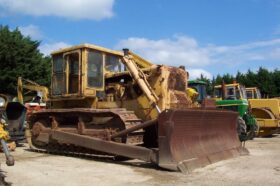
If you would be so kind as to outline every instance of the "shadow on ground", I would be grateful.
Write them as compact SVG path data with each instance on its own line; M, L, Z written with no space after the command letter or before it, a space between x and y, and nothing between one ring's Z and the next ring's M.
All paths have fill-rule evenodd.
M63 154L55 152L38 152L36 153L45 154L46 154L62 156L70 157L88 160L92 160L94 161L108 163L122 165L133 167L158 170L163 171L172 172L174 171L167 170L162 168L155 164L134 159L130 159L125 157L115 157L115 158L111 156L93 155L79 155L67 154ZM35 150L30 149L26 148L28 149L23 149L26 151L31 152L37 152Z
M7 173L1 170L0 171L0 185L6 186L10 186L13 184L9 182L6 182L5 179L6 175L5 174Z

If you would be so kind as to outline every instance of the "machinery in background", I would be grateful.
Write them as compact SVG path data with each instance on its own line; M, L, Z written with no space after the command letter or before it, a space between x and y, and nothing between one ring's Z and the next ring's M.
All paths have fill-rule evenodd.
M21 141L25 139L25 131L24 133L25 128L26 110L26 108L20 103L16 101L12 101L8 96L1 94L0 97L0 102L1 112L2 116L6 123L6 130L8 131L10 138L11 141L13 141L17 144Z
M188 82L189 88L190 88L194 90L198 93L197 98L196 97L197 102L201 104L203 101L204 100L207 98L206 85L207 85L206 82L199 80L189 80Z
M28 122L30 116L32 112L41 110L46 108L46 102L48 98L49 95L48 88L44 86L42 86L33 81L25 79L21 77L18 77L17 92L18 97L18 102L25 106L26 110L26 119Z
M18 94L17 99L9 100L7 96L3 95L0 99L5 104L2 109L5 119L7 125L6 127L8 131L10 136L10 140L15 142L18 145L21 141L25 140L25 133L26 123L29 119L30 113L46 108L46 102L48 94L48 88L41 86L34 82L29 80L24 79L20 77L18 78L17 93ZM34 91L36 94L34 95Z
M234 111L239 113L238 124L238 128L240 140L253 139L258 131L258 127L256 119L252 113L249 103L247 99L245 87L239 84L239 83L234 82L231 84L227 84L223 83L222 85L218 85L214 87L214 96L216 100L216 104L218 108L221 108Z
M237 156L243 152L248 152L240 143L236 130L237 113L204 107L200 108L193 108L193 101L186 95L188 73L181 68L153 64L127 50L120 52L89 44L85 44L62 49L52 53L52 79L51 90L46 109L31 113L26 132L26 137L31 149L38 151L77 155L85 154L94 156L106 155L114 158L123 157L134 158L154 163L163 168L171 170L187 172L195 168L204 166L217 161Z
M247 99L261 99L261 95L260 90L256 87L249 87L247 88L247 87L245 88L246 92Z
M186 91L190 93L187 94L194 99L193 101L197 100L197 103L198 107L205 105L205 104L213 106L211 107L213 108L217 107L220 108L229 109L228 107L224 108L225 107L217 106L216 103L215 99L211 98L207 95L206 88L206 82L199 80L190 80L189 82L188 80L189 89L191 89ZM240 117L239 117L237 121L237 125L236 126L240 141L245 141L249 139L251 139L250 138L247 133L247 127L244 120ZM191 93L194 91L196 93Z
M280 128L280 99L274 98L261 98L260 90L256 87L248 87L250 88L246 88L246 92L249 103L252 110L252 114L256 117L259 128L258 135L259 136L263 137L278 133Z
M10 139L8 131L6 129L6 116L5 118L6 112L6 107L8 103L7 98L8 97L0 93L0 138L1 148L4 153L6 157L6 164L9 166L13 166L14 164L14 159L12 155L11 155L9 151L12 150L13 150L17 147L16 146L14 141L10 141Z

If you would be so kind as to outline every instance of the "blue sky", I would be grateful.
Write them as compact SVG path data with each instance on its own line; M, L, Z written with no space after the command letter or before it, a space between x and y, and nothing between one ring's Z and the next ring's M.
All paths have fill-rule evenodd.
M91 43L119 50L126 47L157 64L164 64L176 66L185 65L192 78L197 77L202 73L210 78L214 75L226 73L234 74L238 71L245 72L249 69L256 70L261 66L272 70L280 67L280 0L175 0L100 0L27 0L23 1L15 0L0 0L0 24L7 25L11 28L18 27L24 34L41 41L40 50L46 55L56 49L82 43Z

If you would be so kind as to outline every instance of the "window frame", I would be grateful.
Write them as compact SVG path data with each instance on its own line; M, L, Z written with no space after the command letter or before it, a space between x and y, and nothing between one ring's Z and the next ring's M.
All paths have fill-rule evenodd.
M105 53L101 51L93 49L87 49L86 52L86 59L85 70L86 78L85 76L86 87L87 89L99 91L104 91L105 87ZM101 73L102 77L102 86L99 87L95 86L89 86L88 81L88 75L89 53L93 51L93 52L97 52L101 54L102 58L102 75Z
M66 96L79 95L81 92L81 86L82 88L81 81L81 69L82 59L81 50L79 49L71 51L64 53L63 54L63 62L65 66L64 70L65 80L65 94L61 94L64 96ZM66 56L68 56L75 53L78 53L78 60L78 89L77 93L69 93L69 79L70 71L69 62L69 57ZM64 58L67 57L67 59Z
M65 80L65 63L63 58L63 54L62 53L60 54L55 54L55 56L61 56L62 60L62 71L54 71L54 56L52 56L52 72L51 89L52 89L51 92L52 96L61 96L65 94L66 93ZM63 88L65 89L62 89L60 94L54 94L54 79L56 75L62 75L62 77L64 84L63 82L64 87Z
M120 56L108 53L105 53L104 56L105 60L104 58L104 70L105 68L106 72L113 73L120 73L125 71L125 65L122 63L121 58ZM117 72L116 70L114 70L107 68L108 64L106 63L110 60L107 59L113 57L114 57L118 59L118 65L114 67L118 67L118 68Z

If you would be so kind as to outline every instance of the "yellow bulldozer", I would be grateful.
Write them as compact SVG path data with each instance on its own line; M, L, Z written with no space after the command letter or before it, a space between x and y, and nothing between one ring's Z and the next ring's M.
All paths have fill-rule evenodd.
M252 114L256 117L259 128L258 136L263 136L263 137L278 133L279 132L280 124L280 99L274 98L261 98L260 90L256 87L248 87L247 89L246 87L246 92L249 103L252 110Z
M184 69L162 65L155 65L134 54L127 49L116 51L90 44L83 44L52 52L52 78L50 95L47 100L47 108L31 114L26 132L26 137L31 149L38 151L77 155L105 155L113 158L124 157L138 159L156 164L160 167L170 170L188 172L195 168L204 166L217 161L237 156L248 152L240 143L236 130L237 116L235 112L213 109L209 109L205 106L200 108L193 108L192 100L186 95L188 74Z

